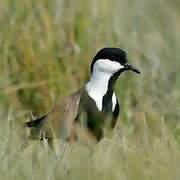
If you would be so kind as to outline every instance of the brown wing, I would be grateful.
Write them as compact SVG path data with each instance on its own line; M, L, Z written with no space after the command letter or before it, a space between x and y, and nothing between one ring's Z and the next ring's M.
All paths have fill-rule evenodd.
M60 109L55 112L52 120L53 124L56 134L56 136L61 137L67 139L73 139L75 135L75 122L78 115L79 107L80 100L83 89L80 89L80 90L76 92L71 95L61 103L60 108ZM63 118L60 118L61 117Z
M75 134L75 120L78 115L79 105L81 95L83 91L83 88L78 91L70 95L68 98L64 99L60 105L55 105L50 112L40 118L33 121L26 122L26 126L30 127L32 131L31 130L31 135L34 137L38 137L42 138L43 135L47 138L66 138L64 139L74 138Z
M65 139L69 141L79 140L87 144L97 143L96 139L97 140L92 131L87 127L83 126L83 129L82 127L78 120L82 118L81 115L83 114L84 110L83 104L80 105L80 102L81 96L84 100L84 90L83 88L69 96L67 99L65 99L63 103L62 102L60 108L56 107L52 111L50 119L53 119L48 121L52 123L53 124L50 124L46 123L48 128L52 127L52 130L49 131L49 129L45 132L54 132L54 134L47 134L52 137L61 138Z

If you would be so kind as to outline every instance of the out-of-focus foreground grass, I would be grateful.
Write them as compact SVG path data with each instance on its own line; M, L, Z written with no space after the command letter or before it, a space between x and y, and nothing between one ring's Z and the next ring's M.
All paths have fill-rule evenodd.
M132 1L128 0L85 0L56 0L52 1L20 0L0 0L0 7L0 179L92 179L151 180L180 180L180 174L179 170L180 164L180 109L180 76L179 72L180 68L180 2L175 0L153 0L149 1L143 0ZM30 110L37 116L50 109L53 103L59 101L70 93L82 86L89 76L89 65L95 53L104 46L114 46L124 48L128 53L129 61L140 69L143 74L139 76L130 72L124 73L117 84L116 89L121 105L121 117L119 121L120 129L116 129L111 137L105 139L97 145L90 148L77 144L72 145L71 151L65 143L57 141L57 157L44 146L37 142L32 142L25 151L20 150L26 138L24 129L19 125L28 119L26 115Z

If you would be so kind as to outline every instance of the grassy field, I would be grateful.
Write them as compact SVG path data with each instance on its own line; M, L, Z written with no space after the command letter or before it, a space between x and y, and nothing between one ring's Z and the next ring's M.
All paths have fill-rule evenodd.
M133 1L127 0L85 0L56 0L52 1L46 0L0 0L0 180L15 179L19 180L30 179L36 180L47 179L66 179L89 180L98 179L109 180L113 179L122 180L180 180L180 175L180 89L180 8L180 2L176 0L150 0L137 0ZM46 142L42 144L36 141L30 142L28 147L22 150L22 146L27 138L27 131L21 126L22 122L27 121L29 111L37 117L50 109L54 102L58 102L66 96L83 85L89 79L89 66L95 53L104 46L111 46L120 47L128 51L128 60L142 71L141 77L130 72L122 74L117 84L116 89L121 105L121 116L118 122L119 127L109 136L105 138L97 145L89 147L76 143L70 146L61 140L56 140L56 155L48 149Z

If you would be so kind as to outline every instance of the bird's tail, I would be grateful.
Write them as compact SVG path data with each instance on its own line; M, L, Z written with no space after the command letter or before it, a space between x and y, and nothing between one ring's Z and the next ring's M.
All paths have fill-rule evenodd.
M28 121L29 122L25 122L24 125L25 127L29 127L30 129L30 138L34 139L41 138L42 134L40 133L43 128L43 127L46 123L49 117L50 115L51 117L51 114L57 110L58 110L58 106L56 105L55 105L50 112L49 112L45 115L44 115L37 119Z
M25 125L24 123L25 127L34 128L40 125L40 124L44 124L42 123L44 119L45 120L47 115L45 115L37 119L26 122L25 121Z
M24 124L25 127L29 127L30 129L30 136L32 139L41 138L39 133L46 121L48 117L48 113L47 115L45 115L37 119L26 122Z

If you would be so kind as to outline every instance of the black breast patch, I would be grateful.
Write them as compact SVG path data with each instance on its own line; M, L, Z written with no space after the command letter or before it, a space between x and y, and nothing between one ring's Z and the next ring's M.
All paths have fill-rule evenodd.
M107 93L103 96L102 103L102 110L103 112L108 114L112 112L112 104L113 106L112 101L112 96L113 92L111 91L107 91Z
M117 120L117 118L119 114L119 105L117 101L114 111L112 113L112 95L110 94L105 94L107 95L103 97L103 103L107 105L103 106L102 111L99 111L94 100L90 97L86 91L82 94L82 96L80 102L80 112L78 113L85 113L86 115L86 116L85 120L82 118L78 118L78 120L83 121L81 120L85 121L83 124L85 123L88 127L93 133L97 139L98 140L100 140L102 138L103 134L103 128L105 121L109 115L112 117L111 122L112 128L113 128Z

